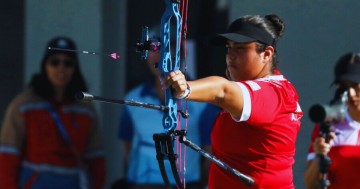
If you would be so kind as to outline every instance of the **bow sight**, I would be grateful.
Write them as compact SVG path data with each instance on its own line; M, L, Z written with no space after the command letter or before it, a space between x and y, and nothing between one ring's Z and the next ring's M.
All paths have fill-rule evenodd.
M138 41L135 46L136 48L136 52L141 52L141 58L145 60L148 56L148 52L149 50L154 51L158 51L160 48L161 43L154 37L150 38L149 35L149 30L147 26L144 26L142 30L142 35L141 40Z

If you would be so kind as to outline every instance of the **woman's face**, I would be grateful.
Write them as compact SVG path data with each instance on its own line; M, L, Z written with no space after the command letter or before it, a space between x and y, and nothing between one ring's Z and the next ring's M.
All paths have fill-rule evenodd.
M352 108L358 111L360 111L360 83L353 82L349 81L345 81L340 84L343 86L347 89L348 93L348 104L349 108Z
M231 78L236 81L250 80L260 78L270 74L269 63L264 62L264 52L259 54L256 49L256 42L244 43L239 43L229 40L226 45L227 51L226 58L227 68L229 72Z
M73 75L75 68L75 60L67 55L65 54L54 54L47 58L45 65L45 69L48 77L52 85L56 88L65 88L66 86L70 81Z

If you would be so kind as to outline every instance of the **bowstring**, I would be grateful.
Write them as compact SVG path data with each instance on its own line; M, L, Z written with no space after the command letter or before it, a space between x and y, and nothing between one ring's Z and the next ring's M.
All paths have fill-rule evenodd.
M187 63L186 59L187 51L186 45L187 46L186 40L187 42L187 26L188 6L188 0L183 0L180 7L181 10L182 26L180 34L179 41L180 48L182 48L180 51L180 57L182 56L183 54L183 58L180 58L180 62L181 61L184 61L183 62L185 77L187 76ZM186 188L186 147L184 147L179 143L181 142L177 142L177 152L179 155L179 162L178 162L180 169L179 173L180 175L181 173L183 182L184 188ZM188 112L188 102L189 101L185 100L185 110L187 114ZM189 129L188 128L188 119L185 119L185 130ZM178 126L178 130L182 130L181 121L179 121L179 122ZM178 115L179 119L177 120L180 120L180 116Z

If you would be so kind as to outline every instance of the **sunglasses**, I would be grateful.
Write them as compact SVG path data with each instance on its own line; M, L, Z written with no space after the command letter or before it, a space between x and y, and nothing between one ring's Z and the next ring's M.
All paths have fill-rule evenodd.
M60 60L62 59L55 58L53 59L52 59L49 61L50 65L54 67L58 67L61 63L66 67L68 68L76 66L75 65L75 61L70 59Z

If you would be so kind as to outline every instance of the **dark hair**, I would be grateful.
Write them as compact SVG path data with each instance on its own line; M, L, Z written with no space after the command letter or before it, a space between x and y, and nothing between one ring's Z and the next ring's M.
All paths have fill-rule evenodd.
M54 89L46 73L45 64L47 60L51 55L59 53L65 54L73 58L75 62L73 75L70 81L65 88L64 99L69 100L75 100L75 93L82 91L87 92L87 87L85 81L80 69L78 59L76 54L72 52L67 52L55 50L49 50L48 47L67 49L76 50L76 46L73 40L69 38L65 37L56 37L49 41L47 45L41 65L41 69L40 73L34 74L29 84L30 87L32 87L36 94L44 98L53 98L55 94Z
M339 86L336 90L333 98L330 102L330 103L328 104L333 105L341 101L341 98L343 94L343 93L348 89L342 86Z
M276 56L276 44L279 39L283 36L285 28L284 22L276 15L274 14L270 14L263 17L259 15L247 15L240 18L244 23L249 23L261 28L262 28L272 35L271 36L275 39L275 44L273 45L275 50L275 52L273 56L272 65L271 71L273 72L277 67L279 63L279 62ZM257 49L258 53L265 51L267 45L259 42L257 42Z

